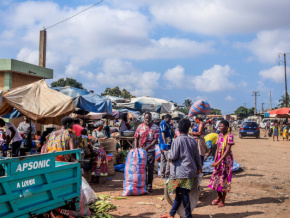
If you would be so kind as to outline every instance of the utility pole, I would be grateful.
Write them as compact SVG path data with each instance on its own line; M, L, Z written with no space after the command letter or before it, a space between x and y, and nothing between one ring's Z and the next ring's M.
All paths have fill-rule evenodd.
M262 111L260 112L264 113L264 107L263 107L265 103L261 103L262 105Z
M285 81L285 102L287 109L288 107L288 100L287 85L287 76L286 67L287 69L286 64L286 58L287 54L285 53L279 53L278 55L280 58L280 55L283 55L284 59L284 67Z
M272 102L271 93L271 89L270 91L270 108L272 111Z
M257 93L259 93L259 91L253 91L253 95L251 96L255 96L255 113L253 114L257 114L257 96L261 96Z
M286 65L286 53L284 53L284 64L285 78L285 96L286 108L288 108L288 100L287 85L287 80Z
M46 50L47 38L47 34L46 29L42 30L40 32L39 51L39 66L46 67Z

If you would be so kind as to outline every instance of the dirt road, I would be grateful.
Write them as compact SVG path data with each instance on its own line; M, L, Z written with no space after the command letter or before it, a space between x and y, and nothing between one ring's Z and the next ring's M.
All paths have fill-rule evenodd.
M232 191L228 196L225 207L219 209L215 206L211 206L211 201L216 198L216 193L207 187L211 175L205 176L202 184L203 190L199 203L193 212L193 217L208 217L212 218L221 217L290 217L290 170L289 166L290 146L290 141L278 141L273 142L272 138L268 138L261 137L261 139L247 138L239 139L236 131L234 134L236 143L233 147L233 152L234 158L238 163L242 164L243 171L233 174ZM154 191L151 195L129 197L124 200L112 200L112 203L119 205L118 209L110 214L116 217L127 217L129 218L138 217L150 218L159 217L160 214L169 213L170 207L166 200L162 201L156 197L163 197L164 180L155 177L154 184ZM111 181L107 178L102 178L102 184L93 187L96 192L107 194L114 196L122 196L122 182L125 176L121 173L117 173ZM261 133L261 136L265 135Z

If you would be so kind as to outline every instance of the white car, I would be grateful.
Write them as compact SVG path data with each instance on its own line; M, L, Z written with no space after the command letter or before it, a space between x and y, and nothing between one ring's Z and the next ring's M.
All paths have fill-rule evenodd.
M266 127L266 123L269 121L271 121L270 125L273 125L275 120L277 120L277 118L264 118L260 124L259 123L260 128L265 128Z

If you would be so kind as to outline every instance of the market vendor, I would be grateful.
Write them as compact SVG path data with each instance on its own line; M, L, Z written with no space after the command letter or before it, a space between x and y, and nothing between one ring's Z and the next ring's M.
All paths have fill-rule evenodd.
M92 136L98 139L99 140L104 140L108 138L106 136L103 127L104 129L104 122L102 121L97 122L95 125L95 129L96 127L95 131L94 131Z
M30 135L28 134L32 134L29 136L33 139L36 132L36 130L35 126L28 117L24 116L24 121L19 124L17 129L19 133L22 137L24 139L25 139Z
M206 143L207 149L209 149L209 150L205 156L204 161L210 156L214 156L216 151L217 144L216 143L218 136L218 134L216 133L209 133L211 134L207 134L204 138Z
M120 127L120 131L119 132L121 136L121 132L128 130L130 130L131 129L129 124L128 121L128 116L129 115L125 114L124 115L121 122Z

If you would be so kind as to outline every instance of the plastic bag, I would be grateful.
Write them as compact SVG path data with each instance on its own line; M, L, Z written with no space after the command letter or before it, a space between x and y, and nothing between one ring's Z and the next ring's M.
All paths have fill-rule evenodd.
M86 202L84 202L86 205L94 203L98 198L95 194L94 190L91 187L87 182L85 178L83 176L82 178L82 189L84 192L84 194L86 198Z

